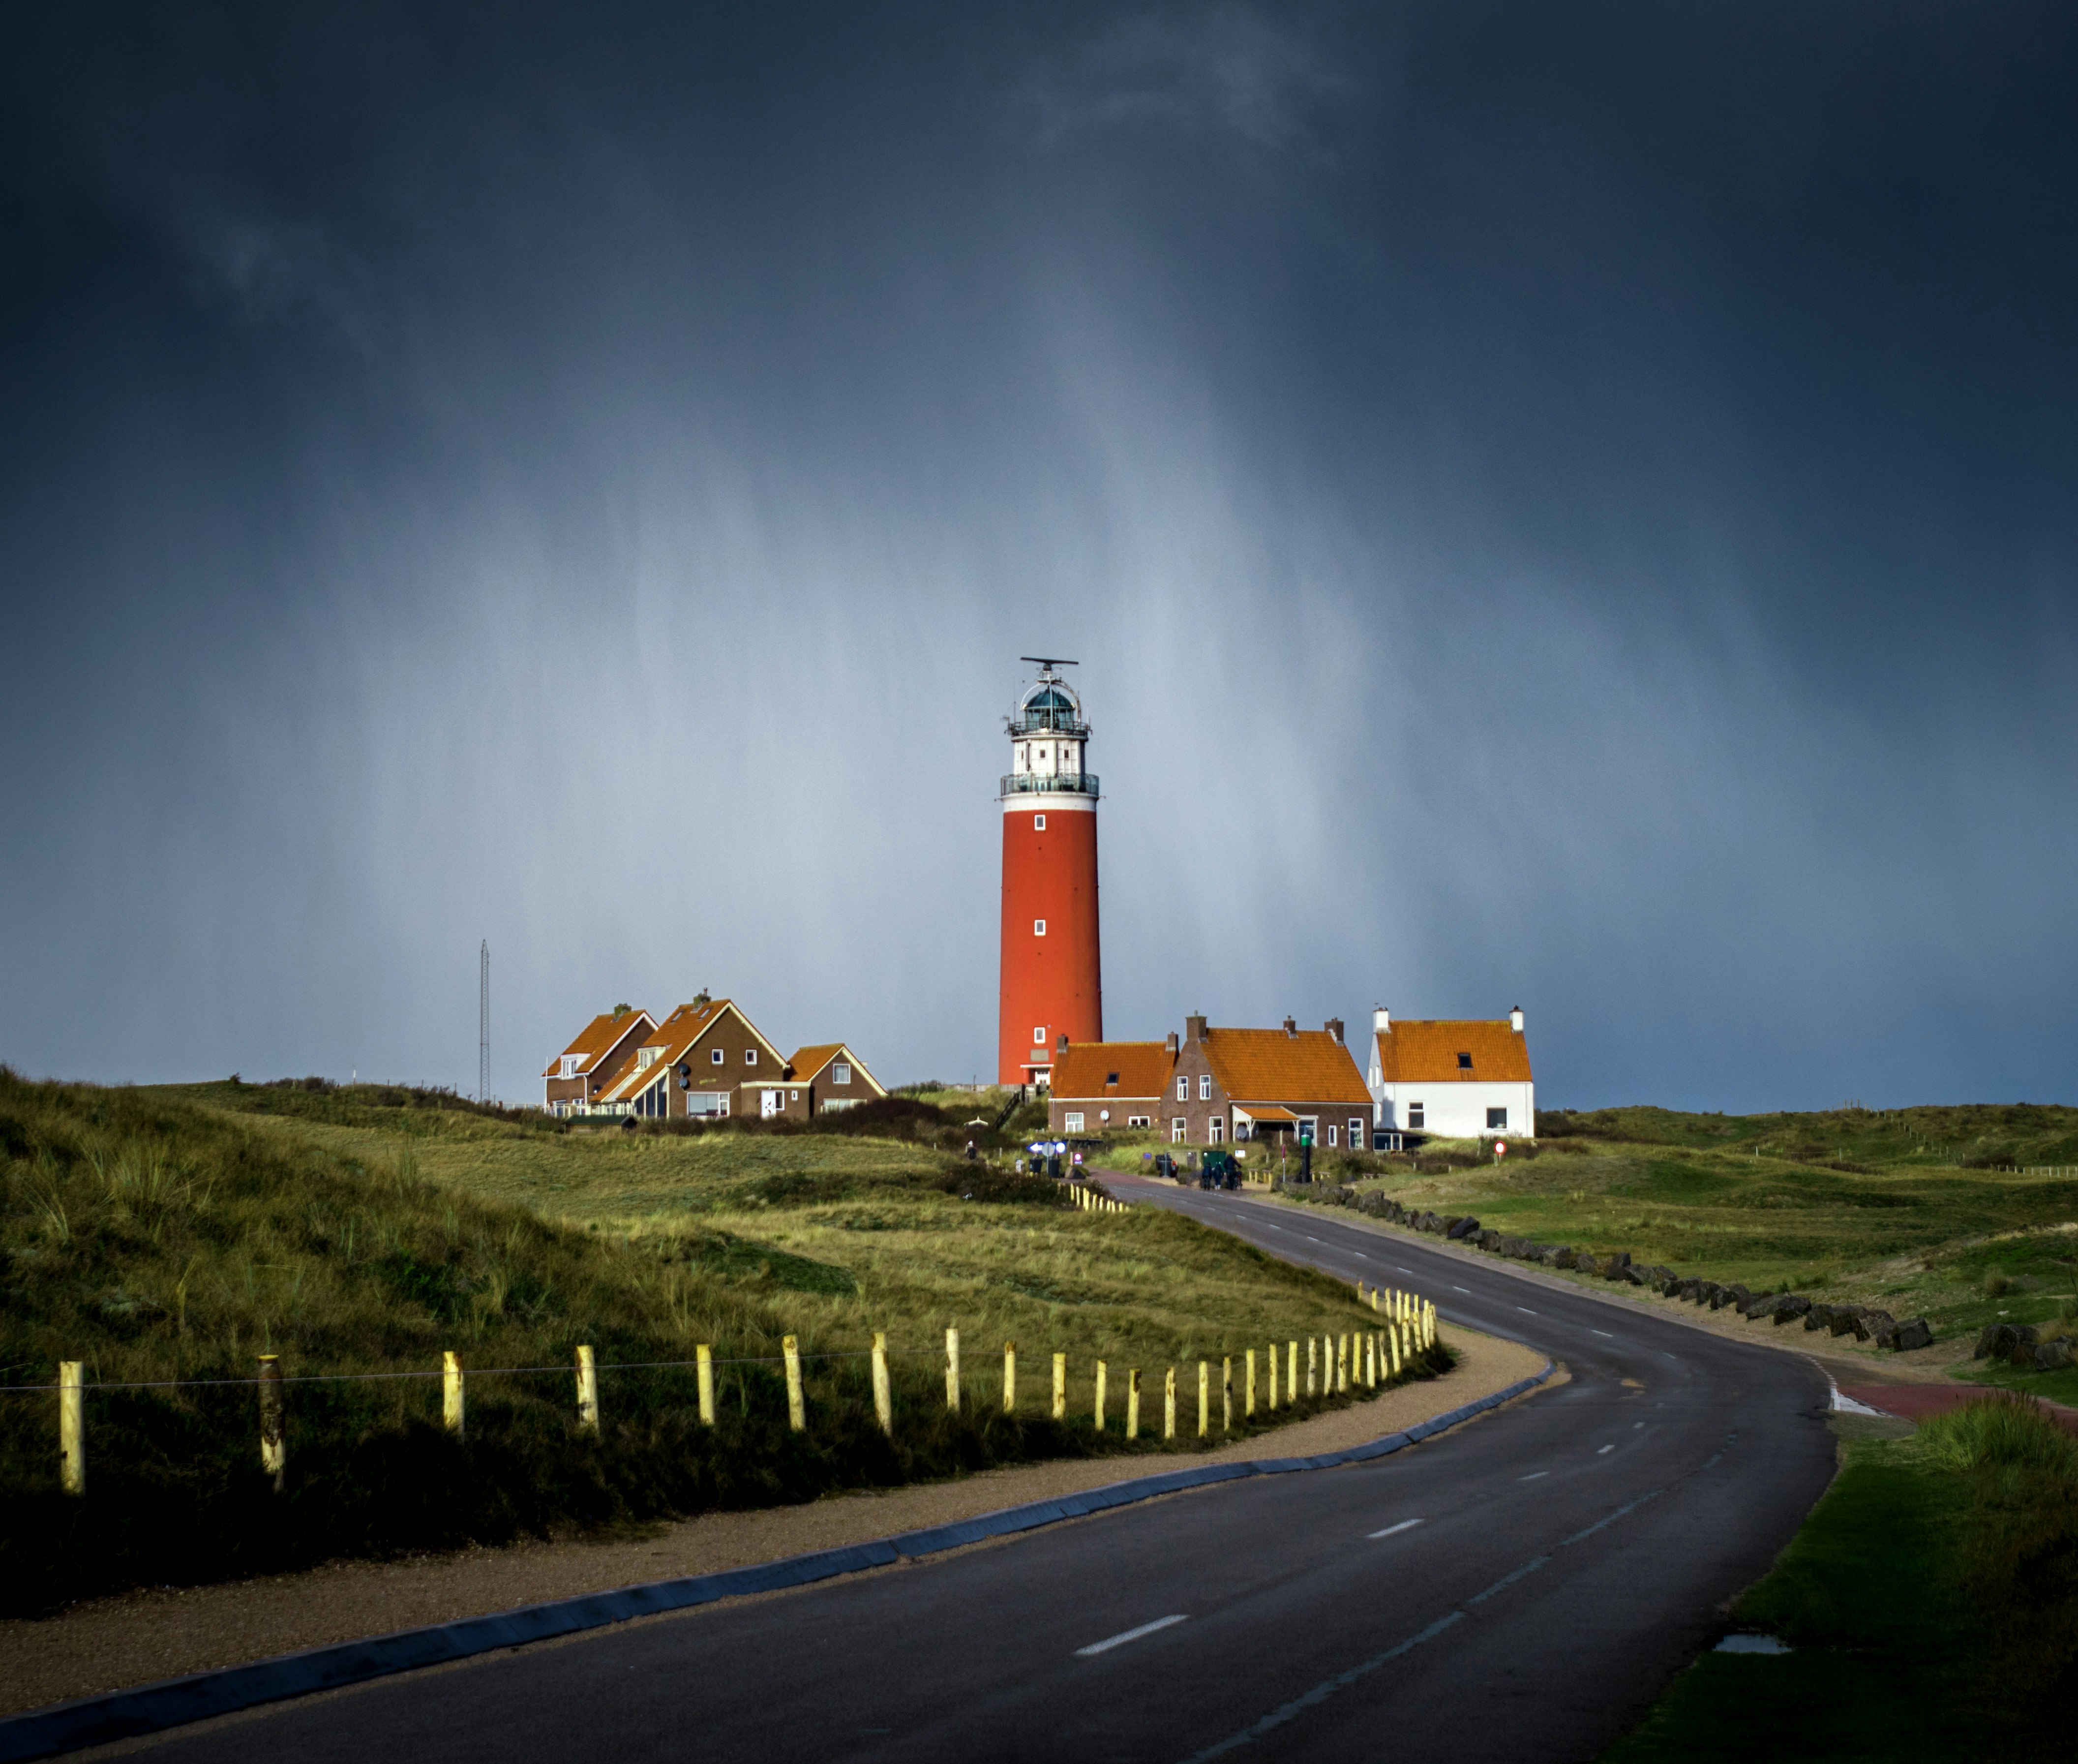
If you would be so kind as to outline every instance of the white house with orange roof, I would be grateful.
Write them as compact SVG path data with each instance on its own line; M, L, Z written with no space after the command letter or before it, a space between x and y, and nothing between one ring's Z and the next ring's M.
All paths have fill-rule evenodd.
M1520 1007L1504 1019L1392 1021L1389 1010L1375 1009L1368 1088L1378 1106L1377 1132L1388 1139L1404 1132L1451 1138L1535 1137L1534 1084Z

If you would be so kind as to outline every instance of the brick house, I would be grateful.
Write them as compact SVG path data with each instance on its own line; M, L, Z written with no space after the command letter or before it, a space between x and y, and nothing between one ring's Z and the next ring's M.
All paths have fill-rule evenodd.
M805 1113L808 1116L852 1108L885 1097L888 1093L845 1043L807 1045L797 1050L787 1064L787 1077L791 1111L794 1090L799 1090Z
M1535 1137L1534 1083L1520 1008L1497 1020L1392 1020L1389 1010L1375 1009L1369 1089L1378 1105L1377 1129L1393 1143L1403 1131L1461 1139L1498 1135Z
M1204 1016L1187 1017L1183 1041L1170 1037L1173 1061L1161 1110L1171 1143L1203 1145L1283 1139L1295 1149L1301 1128L1310 1126L1318 1147L1368 1148L1375 1101L1345 1043L1343 1023L1330 1018L1321 1031L1302 1031L1287 1018L1280 1029L1209 1028Z
M647 1011L623 1006L597 1016L544 1071L544 1109L557 1115L585 1111L603 1091L613 1085L633 1063L642 1044L656 1033L657 1024Z
M1095 1134L1152 1127L1169 1088L1175 1055L1173 1036L1169 1042L1097 1042L1069 1044L1055 1053L1049 1101L1049 1131L1054 1135Z
M762 1096L742 1093L760 1089L759 1081L782 1079L787 1060L730 999L712 1000L703 995L668 1015L635 1051L634 1059L612 1085L597 1095L594 1110L653 1118L719 1118L739 1108L760 1106Z

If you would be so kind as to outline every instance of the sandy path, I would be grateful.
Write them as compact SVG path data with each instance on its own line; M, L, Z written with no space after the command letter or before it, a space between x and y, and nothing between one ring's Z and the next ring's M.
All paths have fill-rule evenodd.
M709 1573L869 1540L1196 1462L1332 1452L1377 1438L1498 1390L1540 1369L1544 1356L1517 1344L1454 1328L1446 1337L1461 1356L1452 1372L1249 1440L1191 1455L1055 1461L877 1494L847 1494L793 1507L703 1515L636 1540L533 1544L387 1563L342 1562L311 1571L197 1589L153 1589L86 1603L48 1619L0 1622L0 1713L13 1713L71 1699L374 1634L427 1625L645 1582Z

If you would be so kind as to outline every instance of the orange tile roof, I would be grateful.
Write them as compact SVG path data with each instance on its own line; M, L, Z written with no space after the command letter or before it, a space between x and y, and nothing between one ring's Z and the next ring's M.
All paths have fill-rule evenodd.
M595 1018L563 1051L564 1055L582 1055L578 1070L580 1074L588 1073L599 1059L609 1053L631 1030L645 1022L653 1027L654 1021L645 1010L631 1010L618 1014L603 1013ZM550 1063L542 1075L545 1078L560 1077L561 1055Z
M1053 1061L1050 1089L1055 1099L1155 1098L1166 1091L1173 1062L1165 1043L1158 1042L1072 1043Z
M1207 1030L1204 1046L1216 1079L1229 1099L1246 1106L1250 1101L1370 1105L1373 1099L1349 1050L1325 1030L1304 1030L1289 1035L1282 1029L1262 1030L1216 1027Z
M1383 1083L1528 1082L1533 1077L1525 1037L1504 1020L1402 1020L1375 1035L1379 1068ZM1458 1055L1471 1055L1471 1068L1461 1067Z
M658 1064L673 1067L685 1059L699 1040L724 1012L733 1009L732 1001L724 998L703 1005L696 1003L682 1005L666 1018L656 1033L643 1040L642 1049L655 1047L661 1050ZM599 1097L601 1101L624 1101L648 1087L655 1080L653 1068L631 1067Z
M838 1043L807 1045L796 1051L789 1063L795 1076L789 1082L807 1083L821 1073L828 1065L841 1056L849 1061L857 1075L863 1078L867 1087L878 1095L884 1096L887 1092L847 1044Z

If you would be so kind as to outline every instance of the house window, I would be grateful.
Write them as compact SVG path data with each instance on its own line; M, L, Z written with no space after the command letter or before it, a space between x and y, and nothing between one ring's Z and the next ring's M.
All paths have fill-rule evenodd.
M1120 1081L1120 1075L1116 1071L1107 1073L1106 1082L1108 1085L1116 1085Z
M711 1060L714 1064L722 1064L724 1061L725 1055L723 1048L717 1047L711 1050Z
M1128 1128L1148 1128L1151 1124L1150 1117L1145 1115L1129 1115L1127 1121Z
M1337 1128L1331 1124L1326 1128L1326 1143L1330 1147L1337 1145Z
M1215 1114L1209 1118L1208 1123L1209 1142L1213 1144L1221 1143L1224 1136L1225 1117L1220 1114Z
M1034 814L1033 820L1034 830L1045 830L1046 823L1046 817L1042 813Z
M561 1057L561 1076L565 1080L575 1077L578 1074L578 1068L581 1055L565 1055Z
M1034 920L1034 935L1042 937L1046 934L1046 922L1043 918Z
M800 1099L800 1091L797 1089L792 1089L790 1093L790 1099L797 1101Z
M1486 1123L1488 1131L1506 1131L1508 1127L1508 1111L1505 1107L1497 1108L1489 1108L1486 1112Z
M1461 1051L1457 1055L1458 1067L1462 1071L1467 1071L1472 1068L1473 1063L1471 1053Z
M832 1068L832 1083L840 1085L849 1085L851 1081L851 1068L848 1063L838 1060Z
M1183 1143L1186 1138L1187 1122L1184 1118L1175 1118L1172 1121L1171 1133L1172 1143Z
M1212 1079L1210 1073L1199 1075L1199 1097L1200 1101L1210 1101L1212 1096Z
M757 1055L756 1048L745 1049L745 1065L753 1067L757 1064Z
M1187 1076L1179 1076L1176 1081L1176 1099L1179 1101L1187 1101L1189 1097L1189 1080Z
M728 1099L725 1093L693 1092L686 1096L686 1113L690 1118L713 1118L725 1115L728 1112Z
M1085 1115L1081 1111L1066 1113L1064 1117L1064 1131L1072 1133L1081 1133L1084 1129Z
M1361 1118L1351 1118L1349 1122L1349 1146L1354 1149L1361 1149L1363 1143L1364 1124Z
M1408 1104L1407 1126L1409 1130L1421 1130L1425 1126L1425 1104L1420 1101L1414 1101Z
M1046 1032L1043 1025L1034 1028L1033 1033L1033 1045L1043 1047L1046 1039Z

